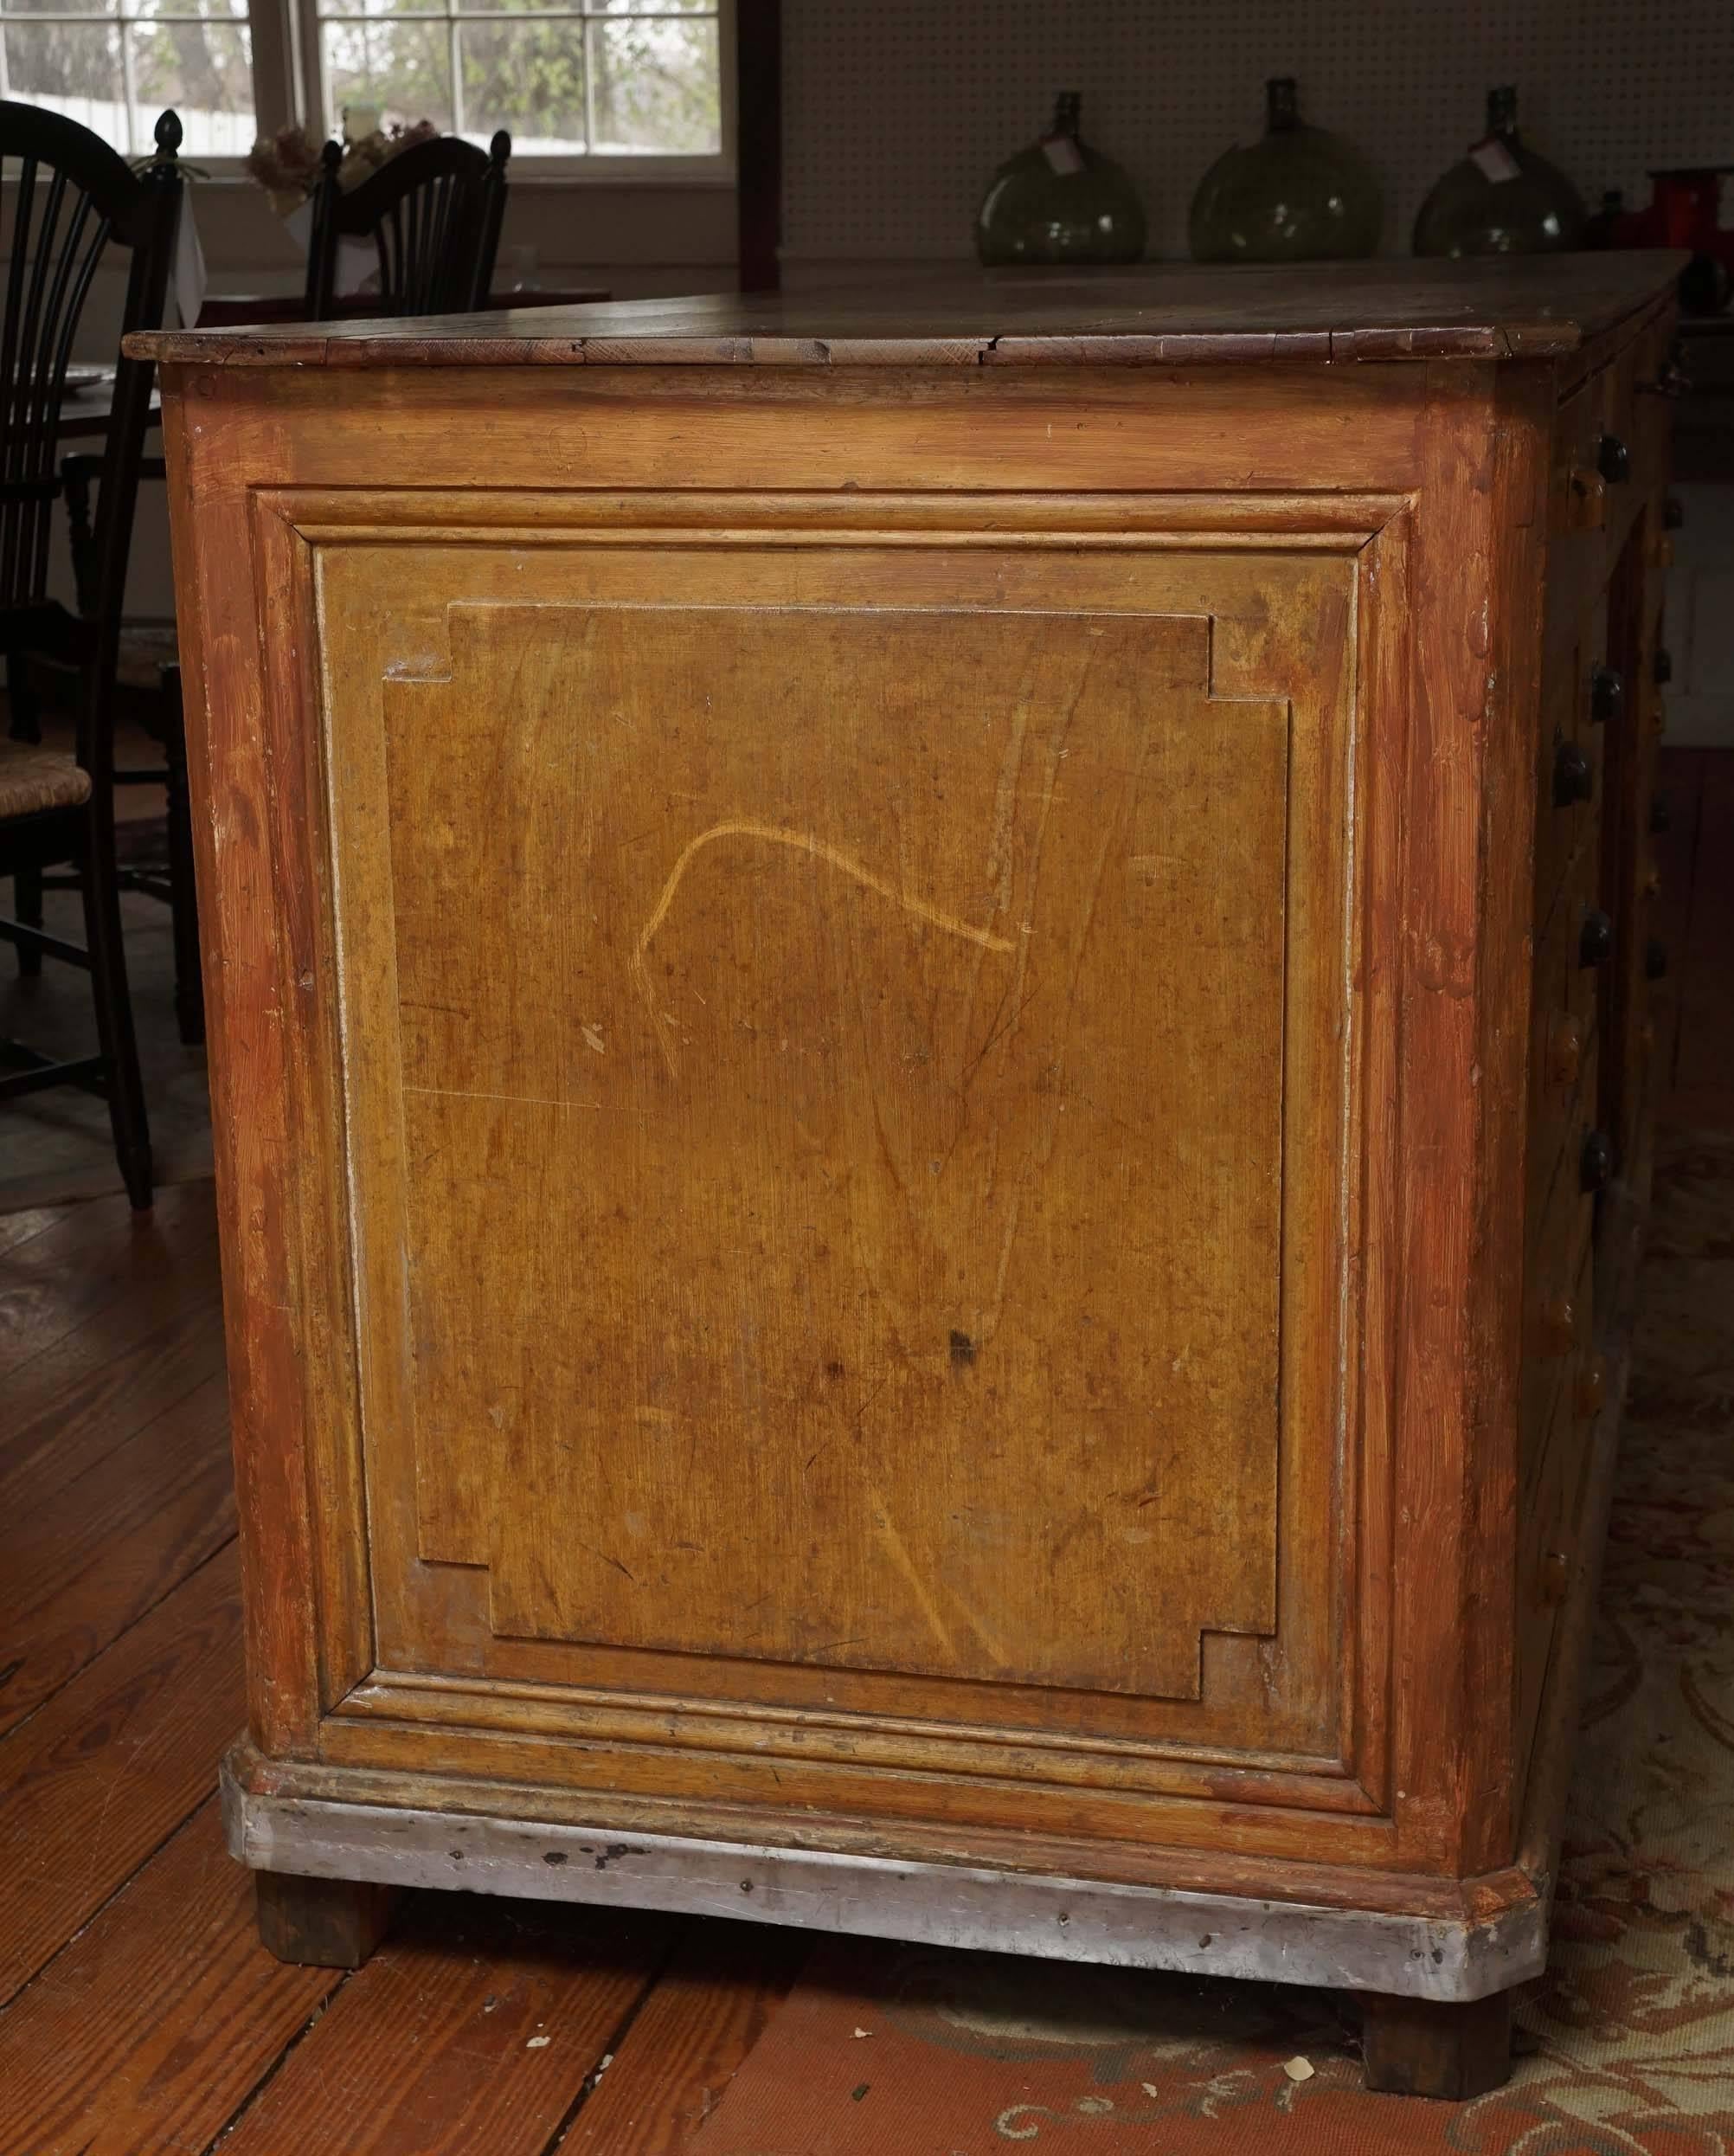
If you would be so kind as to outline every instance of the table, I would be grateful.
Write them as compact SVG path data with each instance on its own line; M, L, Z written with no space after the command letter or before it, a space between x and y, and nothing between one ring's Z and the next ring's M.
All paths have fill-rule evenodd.
M1647 908L1673 257L1147 273L902 294L692 301L149 339L162 361L201 849L234 1422L248 1597L250 1725L225 1771L232 1847L258 1871L265 1936L290 1959L360 1960L389 1888L413 1882L702 1911L1086 1960L1333 1984L1361 1993L1373 2085L1461 2096L1504 2076L1510 1990L1539 1968L1608 1496L1647 1169Z
M305 319L305 299L299 293L289 294L206 294L199 312L200 328L224 328L267 323L290 323ZM489 310L577 305L607 301L611 296L606 286L580 287L491 293L486 304ZM336 319L342 320L377 319L378 294L344 295L336 302Z

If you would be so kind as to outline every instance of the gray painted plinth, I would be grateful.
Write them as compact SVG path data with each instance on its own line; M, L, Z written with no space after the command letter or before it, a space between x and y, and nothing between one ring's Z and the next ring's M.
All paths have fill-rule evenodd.
M750 1919L819 1930L1119 1966L1366 1990L1442 2001L1469 2001L1525 1981L1545 1966L1545 1908L1538 1900L1480 1923L844 1854L590 1829L465 1813L247 1792L225 1767L224 1810L230 1851L255 1870L405 1886L464 1889L581 1903Z

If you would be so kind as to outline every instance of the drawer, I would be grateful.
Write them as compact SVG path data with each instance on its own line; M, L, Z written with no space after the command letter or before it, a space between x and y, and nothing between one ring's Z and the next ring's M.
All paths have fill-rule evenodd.
M1581 1184L1585 1143L1594 1126L1598 1097L1598 1037L1594 1028L1558 1004L1534 1014L1527 1149L1525 1250L1538 1250L1547 1230L1548 1207L1562 1175L1575 1186Z
M1607 1397L1607 1371L1589 1333L1591 1257L1584 1248L1574 1291L1586 1317L1583 1342L1567 1359L1542 1418L1525 1425L1519 1458L1519 1507L1514 1591L1514 1708L1516 1714L1516 1768L1523 1778L1553 1653L1553 1634L1579 1553L1577 1544L1583 1507L1583 1472L1590 1458L1590 1437Z
M1520 1478L1514 1593L1514 1695L1516 1760L1520 1778L1525 1768L1545 1689L1557 1621L1578 1554L1577 1544L1590 1435L1605 1386L1600 1365L1587 1342L1554 1394L1538 1440L1529 1448ZM1586 1302L1590 1289L1588 1254L1585 1251L1581 1287Z
M1645 500L1636 441L1635 404L1641 340L1634 338L1593 378L1596 408L1595 461L1604 485L1603 557L1610 570Z
M1609 487L1596 468L1596 448L1602 429L1602 377L1598 375L1582 385L1559 408L1556 420L1550 472L1549 535L1544 659L1545 677L1569 663L1581 641L1586 621L1605 589L1609 563L1604 536L1609 508Z
M1582 1041L1588 1043L1601 1014L1602 983L1609 979L1615 957L1613 917L1602 904L1599 833L1588 831L1564 869L1559 888L1535 942L1532 965L1532 1014L1538 1023L1545 1012L1566 1012L1579 1021ZM1532 1039L1532 1069L1539 1043Z
M1604 791L1604 743L1608 722L1622 723L1628 692L1622 679L1606 666L1607 606L1603 596L1588 615L1583 634L1549 670L1545 679L1536 775L1535 921L1545 933L1574 862L1586 846L1595 851L1598 841Z
M1652 500L1667 485L1670 467L1669 440L1672 400L1658 389L1672 366L1676 329L1672 317L1664 318L1636 339L1636 361L1633 379L1632 420L1634 486L1642 500Z
M1592 1198L1582 1189L1576 1161L1587 1131L1572 1127L1559 1149L1546 1197L1533 1207L1526 1239L1524 1346L1520 1399L1521 1432L1529 1434L1547 1426L1560 1393L1589 1351L1593 1335L1592 1284L1587 1265L1594 1209Z

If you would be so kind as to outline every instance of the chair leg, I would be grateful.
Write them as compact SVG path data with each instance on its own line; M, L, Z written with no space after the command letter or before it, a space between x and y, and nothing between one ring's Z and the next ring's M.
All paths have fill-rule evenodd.
M133 1208L143 1212L152 1204L152 1168L147 1117L127 981L117 885L112 801L104 813L93 803L81 878L87 943L89 951L100 1046L108 1066L107 1097L117 1157Z
M39 866L17 868L14 875L15 917L22 924L40 928L43 925L42 898L42 872ZM23 977L39 977L42 972L42 956L41 950L22 944L17 946L18 971Z
M166 739L169 870L176 979L175 1002L180 1038L186 1046L201 1046L205 1040L205 1020L199 948L190 808L178 667L164 667L163 677L164 699L170 708Z
M9 715L8 737L30 745L41 743L37 699L29 679L28 659L21 653L8 653L4 664ZM15 916L20 923L40 928L42 924L42 870L34 866L18 869L14 875ZM37 978L42 973L42 952L21 945L16 948L20 975Z

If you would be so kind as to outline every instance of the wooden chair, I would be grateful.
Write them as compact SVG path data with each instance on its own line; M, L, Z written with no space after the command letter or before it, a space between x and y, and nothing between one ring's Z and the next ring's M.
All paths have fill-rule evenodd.
M118 860L117 888L164 901L170 908L175 972L174 1000L179 1036L184 1046L202 1046L205 1035L182 683L175 624L129 621L124 622L115 666L114 716L135 725L164 752L161 764L113 769L114 785L163 787L165 802L164 842L160 857ZM61 468L72 555L81 612L95 610L98 565L91 505L93 489L100 483L102 459L78 453L63 459ZM141 478L164 479L164 460L148 456L141 461ZM45 889L74 878L43 878Z
M454 137L439 138L402 151L350 191L338 186L342 145L328 141L315 190L305 306L308 319L330 320L336 312L336 277L339 243L345 239L373 241L380 273L379 314L407 316L471 311L483 306L491 287L506 202L511 136L503 129L495 133L488 152Z
M79 1084L106 1098L121 1171L134 1207L150 1206L152 1179L148 1129L127 986L116 879L113 814L114 685L122 602L153 375L151 364L119 358L93 537L95 570L91 608L74 612L48 595L50 533L61 483L55 460L67 367L92 280L112 243L132 250L122 332L161 326L184 182L176 158L183 130L171 111L156 124L157 159L137 176L101 138L61 115L10 100L0 101L0 157L17 162L9 230L3 319L0 319L0 644L13 701L10 737L0 745L0 876L12 876L17 917L0 920L0 939L14 943L29 974L47 956L87 969L93 981L97 1038L95 1054L57 1060L21 1043L0 1042L0 1101L63 1083ZM27 663L34 657L76 668L80 680L75 748L70 756L42 747L29 698ZM86 942L77 944L42 927L43 871L70 863L82 898Z

